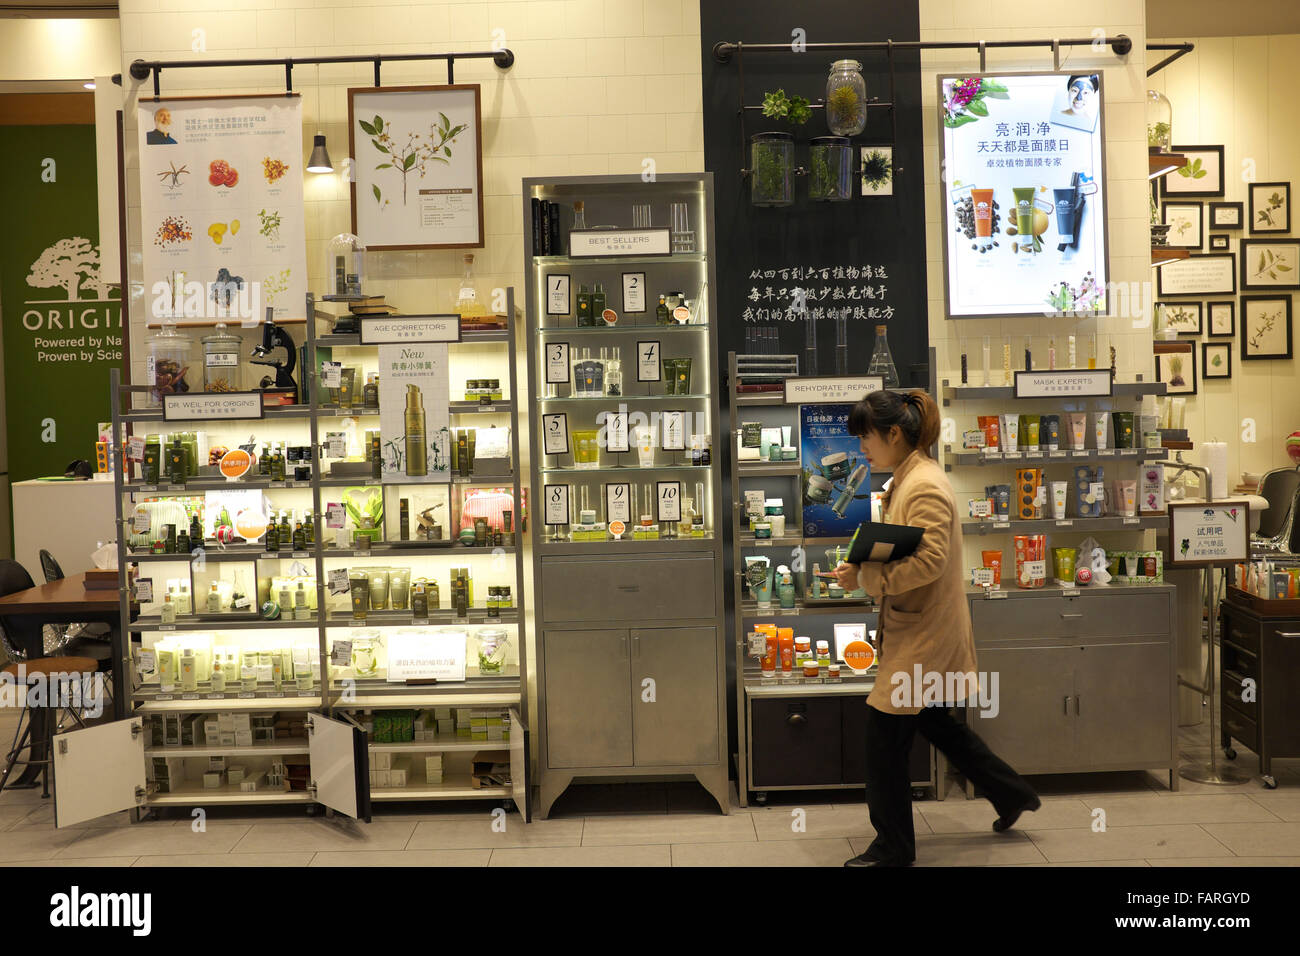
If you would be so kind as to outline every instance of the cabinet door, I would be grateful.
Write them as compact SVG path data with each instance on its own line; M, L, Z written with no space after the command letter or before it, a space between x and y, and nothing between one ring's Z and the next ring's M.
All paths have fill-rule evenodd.
M995 712L972 708L966 714L970 727L1000 757L1022 774L1072 770L1075 764L1074 743L1075 724L1073 672L1079 652L1078 647L1032 646L1012 648L981 648L978 656L979 670L998 677Z
M809 697L805 698L750 698L751 790L782 786L807 787L840 784L845 777L841 764L841 701L835 697ZM860 699L843 701L846 710L862 706ZM865 750L865 739L857 749Z
M370 822L369 757L366 732L353 722L330 718L313 712L307 716L308 743L311 779L315 790L315 799L326 807L350 817Z
M839 782L847 784L866 784L866 696L859 697L846 697L842 699L842 778ZM931 744L918 732L914 737L909 759L909 779L917 785L931 780Z
M543 650L545 666L546 756L548 768L632 766L633 760L632 735L632 706L629 689L628 631L618 630L543 631Z
M1297 682L1300 678L1300 622L1292 621L1276 622L1269 621L1262 631L1260 673L1269 676L1259 689L1259 725L1264 729L1265 747L1269 756L1293 757L1300 756L1300 701L1296 694Z
M717 765L719 758L717 628L690 627L686 628L641 628L632 630L632 697L635 764L641 766Z
M1088 646L1077 651L1075 676L1078 756L1084 767L1149 762L1148 766L1168 765L1173 755L1173 716L1171 694L1172 648L1168 642Z
M146 785L145 740L141 718L134 717L84 729L57 734L52 738L54 782L55 826L66 827L143 804Z

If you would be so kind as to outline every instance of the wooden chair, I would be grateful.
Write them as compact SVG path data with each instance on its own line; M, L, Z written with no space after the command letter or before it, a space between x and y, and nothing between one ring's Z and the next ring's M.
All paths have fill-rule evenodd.
M6 785L16 764L23 763L29 768L40 767L44 797L49 798L49 779L52 760L49 748L54 736L70 721L80 728L85 726L81 713L86 702L83 692L97 676L97 663L93 658L72 656L47 657L10 664L3 668L4 679L15 686L13 691L20 696L22 709L0 781L0 791ZM43 700L32 704L33 686L44 682ZM19 761L20 753L30 748L27 761ZM45 728L36 728L37 716L44 718Z

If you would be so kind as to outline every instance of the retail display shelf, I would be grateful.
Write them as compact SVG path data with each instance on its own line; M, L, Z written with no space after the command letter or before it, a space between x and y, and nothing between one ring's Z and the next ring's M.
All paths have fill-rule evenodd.
M615 326L588 326L584 327L568 326L541 328L536 330L541 335L559 334L586 334L590 333L613 334L634 332L653 335L709 329L708 323L696 323L665 325L648 324L636 325L620 323Z
M214 542L209 541L202 544L202 558L207 561L309 560L314 557L314 550L292 551L287 550L271 552L259 547L237 546L222 546ZM172 553L128 552L126 558L128 562L188 562L198 556L192 553Z
M1185 259L1189 258L1189 251L1185 248L1173 248L1166 246L1151 246L1151 261L1153 265L1162 265L1168 262Z
M737 393L734 400L737 406L777 406L785 404L784 391L772 391L770 392L746 393Z
M308 418L312 415L310 406L301 404L278 406L266 406L263 410L264 417L270 419L283 419ZM181 421L167 422L162 408L155 409L137 409L121 414L121 420L127 422L166 422L172 427L187 424Z
M819 603L810 605L798 600L795 607L787 609L774 605L769 608L759 608L756 602L744 601L741 605L741 616L746 619L792 617L813 615L877 614L880 610L879 606L860 599L845 598L841 600L829 600L824 604Z
M606 404L616 404L626 401L656 401L699 400L710 399L710 395L706 393L673 394L652 393L654 394L623 394L616 396L599 395L595 396L537 396L538 403L602 402Z
M547 539L544 543L548 553L561 556L570 555L606 554L712 550L714 539L711 534L705 537L693 538L680 537L676 538L630 539L584 542L554 541Z
M453 346L459 344L471 344L497 342L507 342L511 340L512 336L509 330L462 330L459 343L455 342L448 343ZM349 334L329 334L316 337L316 343L318 347L340 348L361 347L359 333Z
M408 801L424 799L436 800L463 799L500 799L512 797L512 789L507 786L490 786L474 788L469 774L449 774L444 777L444 782L440 784L430 784L421 779L411 781L403 788L376 788L371 790L371 799L375 801L386 800L401 800ZM486 742L490 746L484 747L481 741L478 749L494 749L490 745L497 742Z
M494 745L509 746L509 740L486 741L452 737L433 740L403 742L397 743L370 743L367 748L373 753L469 752L486 749Z
M787 536L764 538L760 539L751 534L741 534L739 538L739 545L744 548L791 547L802 546L804 538L798 536Z
M985 454L981 452L944 452L944 461L950 471L953 466L1008 464L1065 464L1077 462L1091 462L1124 461L1137 462L1163 460L1169 458L1167 449L1134 448L1105 450L1091 449L1033 453L1026 452Z
M476 667L467 667L465 680L459 681L420 683L388 682L384 677L370 676L360 679L348 678L346 683L339 683L342 679L336 673L333 688L334 693L347 693L367 697L399 696L429 690L443 691L468 689L472 692L497 692L513 694L518 692L520 675L518 664L506 666L500 674L480 674ZM336 706L349 707L348 702L336 701Z
M133 633L150 632L172 632L251 630L274 629L316 629L318 623L314 614L310 619L299 620L266 620L259 618L236 617L228 621L216 616L201 619L179 618L173 623L162 624L160 617L152 616L140 616L130 624L128 630Z
M1149 157L1149 180L1167 174L1188 164L1187 154L1175 153L1168 153L1150 152Z
M178 692L172 695L148 694L137 693L134 697L137 712L142 713L230 711L315 710L322 706L322 700L318 693L299 696L288 696L289 692L263 690L256 692L253 698L244 698L235 693L227 693L220 699L215 699L207 692L185 694Z
M311 479L274 481L267 477L231 481L220 476L191 478L182 484L161 483L157 484L146 484L142 482L125 482L122 487L122 491L137 494L195 495L208 491L221 491L255 489L266 490L297 489L311 489L312 483Z
M1102 600L1108 593L1149 591L1153 589L1172 589L1174 585L1164 582L1141 584L1118 583L1100 584L1096 583L1086 586L1068 586L1049 579L1043 587L1033 588L1006 587L990 589L968 584L964 590L967 595L984 595L987 600L1012 599L1027 599L1047 593L1072 597Z
M147 757L259 756L264 755L295 754L309 754L309 742L304 738L288 738L266 743L259 743L248 746L208 746L204 745L172 746L151 746L146 748L145 753Z
M609 265L636 264L703 264L707 262L707 256L702 253L678 253L669 255L630 257L620 256L585 257L573 257L561 255L537 255L532 257L533 263L538 266L559 265Z
M962 522L963 534L994 535L1037 534L1064 531L1075 533L1086 533L1120 531L1134 531L1150 529L1169 528L1169 519L1167 515L1144 515L1133 517L1114 516L1097 518L1042 519L1038 520L982 521Z
M517 688L513 693L504 691L476 691L472 687L441 685L428 685L427 691L417 693L408 687L403 687L400 693L386 694L357 694L355 698L344 702L336 702L334 707L349 710L395 708L426 708L438 706L469 707L501 707L520 706L522 693Z
M944 380L942 391L944 401L971 401L1016 399L1014 386L955 386ZM1115 382L1112 397L1116 398L1166 394L1167 385L1162 382L1131 382L1125 383ZM1027 398L1023 401L1048 401L1048 398ZM1069 399L1077 402L1077 396ZM1093 398L1106 398L1106 395ZM1064 395L1060 400L1067 400Z
M364 620L355 620L350 612L337 611L328 614L327 623L329 627L366 627L394 625L423 626L427 625L519 623L518 608L505 609L497 616L488 616L486 606L477 605L469 608L467 617L458 617L456 611L450 608L430 609L428 620L415 621L410 611L371 610Z
M798 461L784 462L778 463L759 463L741 462L736 467L736 471L740 478L753 477L796 476L801 474L803 465Z
M373 545L367 550L345 550L326 547L323 551L323 559L366 558L375 556L398 557L402 556L419 557L449 557L479 555L514 555L516 546L491 547L487 546L466 546L458 544L435 546L418 546L413 543L410 547L390 544Z
M623 465L605 466L597 468L576 468L572 466L562 467L543 467L537 470L545 474L559 473L572 474L578 476L600 474L617 474L631 472L698 471L703 475L707 475L709 466L701 466L688 463L660 465L645 467L634 465Z
M779 698L821 696L860 696L871 693L875 682L875 668L861 678L851 673L838 683L818 682L799 678L788 680L764 681L760 678L755 679L745 678L744 685L746 696L753 698Z
M149 794L145 802L151 806L181 806L192 807L200 803L206 806L226 804L270 804L311 803L315 802L311 792L305 791L262 790L250 792L242 790L240 784L228 784L215 788L208 788L200 784L188 784L173 792Z

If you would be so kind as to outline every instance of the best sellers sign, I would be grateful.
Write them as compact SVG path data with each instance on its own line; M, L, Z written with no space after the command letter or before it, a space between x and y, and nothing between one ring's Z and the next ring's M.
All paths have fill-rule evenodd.
M1054 73L945 76L939 77L945 227L947 315L954 319L1033 315L1099 316L1108 314L1106 301L1107 263L1101 73Z

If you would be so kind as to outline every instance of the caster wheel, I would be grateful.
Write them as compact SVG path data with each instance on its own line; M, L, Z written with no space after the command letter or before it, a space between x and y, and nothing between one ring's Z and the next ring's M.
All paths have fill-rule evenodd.
M502 803L502 808L508 813L514 812L515 808L515 802L511 799L505 799Z
M925 788L912 788L912 799L915 801L924 800L927 794Z
M1229 747L1224 749L1224 755L1227 760L1235 760L1237 756L1237 752L1233 748Z
M1277 783L1275 778L1269 774L1262 777L1264 785L1266 789L1273 790L1277 788Z
M761 805L766 805L768 800L768 794L765 792L756 792L754 798L755 803Z

